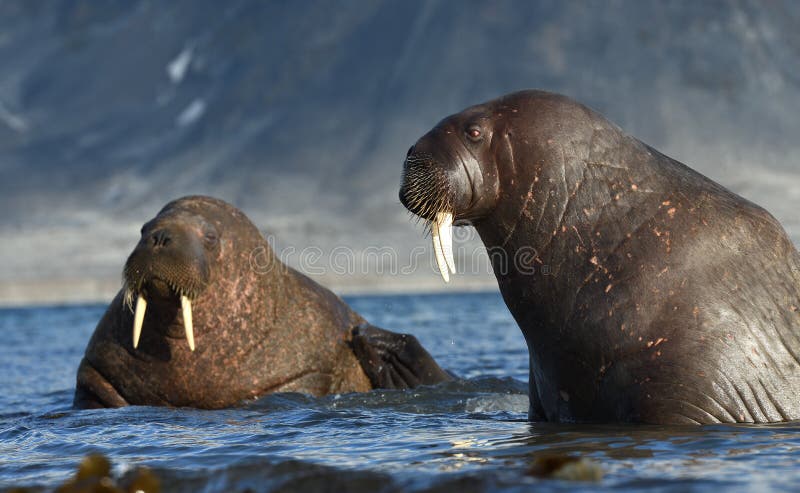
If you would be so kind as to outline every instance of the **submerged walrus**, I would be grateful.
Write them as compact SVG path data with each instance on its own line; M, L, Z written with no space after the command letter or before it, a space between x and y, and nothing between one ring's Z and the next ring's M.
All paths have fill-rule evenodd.
M530 356L530 419L566 422L636 422L659 423L777 422L800 419L800 256L778 222L764 210L625 133L597 113L565 97L540 91L523 91L472 107L441 121L408 151L400 199L409 210L430 221L437 257L445 281L454 270L450 231L453 220L473 224L489 252L501 293L526 338Z
M98 324L78 370L75 407L113 407L129 405L170 405L213 409L227 407L273 392L290 391L318 395L369 390L373 388L406 388L450 379L413 336L397 334L373 327L334 294L281 263L257 229L242 212L223 201L197 195L170 202L142 230L141 240L125 263L124 286Z

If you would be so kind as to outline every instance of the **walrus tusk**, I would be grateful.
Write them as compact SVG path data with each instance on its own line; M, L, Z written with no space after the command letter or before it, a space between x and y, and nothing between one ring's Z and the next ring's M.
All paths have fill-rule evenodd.
M438 231L435 224L432 230L433 247L436 259L436 262L439 269L441 275L446 283L449 282L449 276L448 269L446 265L446 261L442 252L441 243Z
M136 305L135 310L133 332L133 347L137 348L141 333L144 318L147 306L147 302L141 294L139 294Z
M453 213L437 213L437 221L439 229L439 235L442 248L442 252L450 273L456 274L456 272L452 248L452 237Z
M449 273L455 273L455 267L452 249L452 229L453 217L452 213L443 212L439 212L434 219L431 230L434 250L438 268L445 282L449 282Z
M195 351L195 346L193 330L192 313L191 300L186 296L182 294L181 299L182 313L186 337L191 351Z

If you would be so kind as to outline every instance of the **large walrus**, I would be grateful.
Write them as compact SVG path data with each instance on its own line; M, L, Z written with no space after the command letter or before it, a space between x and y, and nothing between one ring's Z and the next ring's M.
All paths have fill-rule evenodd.
M768 212L632 137L594 111L563 96L539 91L523 91L472 107L441 121L407 152L400 200L410 211L430 221L436 253L445 281L454 270L450 229L454 221L473 224L489 252L502 296L526 338L530 356L530 419L566 422L634 422L663 423L774 422L800 419L800 256L778 222Z
M413 337L390 332L371 326L334 294L281 263L257 229L241 211L220 200L195 195L170 202L142 228L141 239L124 266L124 285L98 324L78 370L75 407L113 407L129 405L162 405L220 409L273 392L292 391L316 395L364 391L374 388L404 388L451 379Z

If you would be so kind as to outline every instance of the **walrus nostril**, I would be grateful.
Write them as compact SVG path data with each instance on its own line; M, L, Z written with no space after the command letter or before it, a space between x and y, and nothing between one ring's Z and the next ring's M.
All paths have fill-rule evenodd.
M154 249L166 247L171 241L171 237L167 231L162 229L163 230L158 230L153 233L150 238L150 244Z

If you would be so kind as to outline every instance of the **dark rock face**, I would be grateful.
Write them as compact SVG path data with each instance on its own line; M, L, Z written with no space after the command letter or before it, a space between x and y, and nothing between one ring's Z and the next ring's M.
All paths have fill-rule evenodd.
M118 223L137 224L157 205L177 196L203 193L221 197L251 212L255 224L273 224L275 236L295 245L339 243L366 225L393 247L411 241L406 216L396 203L397 163L411 142L442 117L476 102L531 86L567 94L602 112L629 132L764 205L796 236L795 209L776 198L798 189L796 136L800 133L800 6L795 2L695 2L677 4L631 1L591 4L583 2L465 2L457 10L445 2L348 2L178 1L167 4L142 1L7 1L0 6L0 210L0 236L19 239L19 230L48 231L53 228L77 244L99 210L115 221L98 251L117 251L117 258L102 259L86 245L45 252L29 243L19 247L28 252L1 274L7 279L26 277L45 278L66 267L52 260L70 254L81 276L90 269L98 276L114 277L130 242ZM66 270L57 274L73 278L76 272Z

